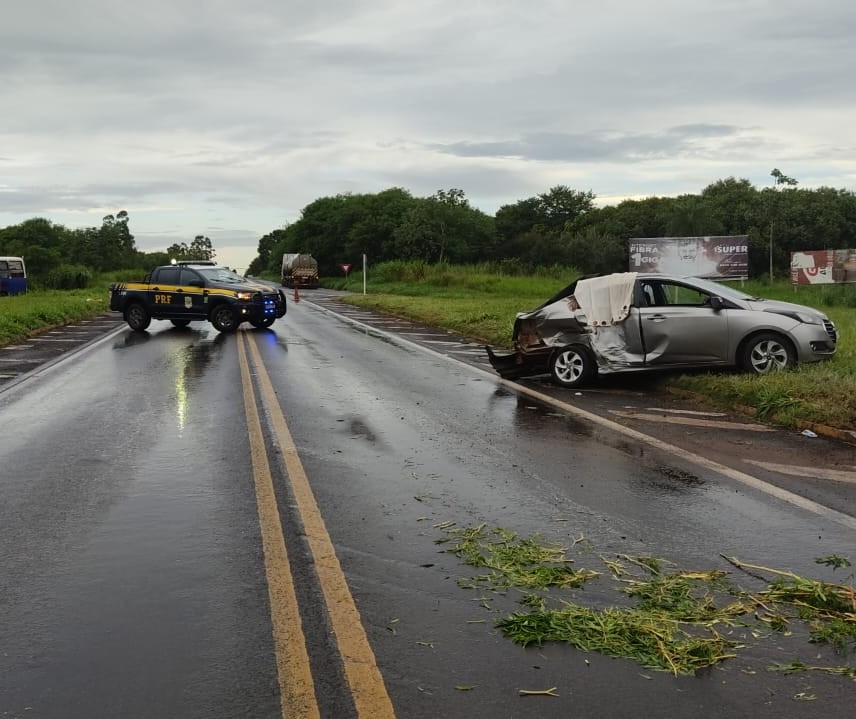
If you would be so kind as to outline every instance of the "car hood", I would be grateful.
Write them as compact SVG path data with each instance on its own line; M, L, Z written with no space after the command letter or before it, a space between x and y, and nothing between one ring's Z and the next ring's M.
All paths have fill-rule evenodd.
M795 303L775 300L770 300L760 299L756 300L746 301L749 309L760 311L774 312L780 314L790 314L799 313L806 314L821 320L828 320L828 317L823 313L811 307Z

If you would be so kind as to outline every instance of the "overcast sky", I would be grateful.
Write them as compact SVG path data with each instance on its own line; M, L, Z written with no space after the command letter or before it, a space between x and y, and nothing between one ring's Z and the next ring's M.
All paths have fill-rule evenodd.
M856 7L851 0L600 0L141 0L0 0L0 229L39 216L71 228L99 226L104 215L127 209L138 248L150 252L201 234L210 237L221 261L243 270L252 259L261 236L299 218L301 209L318 197L402 187L421 197L449 187L463 189L472 205L488 213L561 184L596 195L598 204L613 204L625 198L697 193L712 182L732 176L770 187L775 167L807 188L826 186L856 191Z

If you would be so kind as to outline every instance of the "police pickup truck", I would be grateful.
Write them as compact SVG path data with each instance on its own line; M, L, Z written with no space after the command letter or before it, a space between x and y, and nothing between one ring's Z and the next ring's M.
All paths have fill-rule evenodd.
M142 282L115 283L110 286L110 309L123 313L124 319L134 331L143 331L148 328L152 319L168 320L177 327L185 327L192 321L210 321L218 331L226 333L235 331L241 323L245 321L258 328L268 328L276 319L285 316L287 308L284 293L263 284L253 282L211 261L182 261L174 264L156 267Z

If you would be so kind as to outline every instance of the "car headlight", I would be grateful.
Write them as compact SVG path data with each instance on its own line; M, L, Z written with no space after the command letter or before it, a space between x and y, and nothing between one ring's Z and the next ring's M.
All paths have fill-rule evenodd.
M808 313L802 312L796 312L795 314L798 319L802 322L808 324L822 324L822 321L820 317Z
M253 296L252 292L239 291L236 294L238 300L247 301L251 300Z
M822 320L820 317L807 312L783 310L784 311L766 310L768 311L785 316L806 324L822 324Z

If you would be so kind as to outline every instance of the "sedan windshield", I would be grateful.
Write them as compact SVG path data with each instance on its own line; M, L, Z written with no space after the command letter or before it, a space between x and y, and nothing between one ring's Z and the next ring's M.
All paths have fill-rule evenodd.
M227 268L223 267L212 267L210 268L196 268L197 272L202 275L208 280L217 282L228 283L245 283L246 279Z

